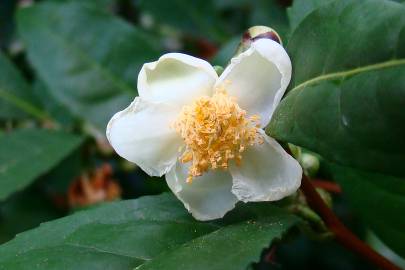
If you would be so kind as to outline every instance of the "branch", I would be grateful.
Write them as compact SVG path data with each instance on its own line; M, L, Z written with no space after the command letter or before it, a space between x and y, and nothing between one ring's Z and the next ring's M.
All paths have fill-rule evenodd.
M338 184L327 180L315 179L311 179L311 182L314 187L324 189L324 190L329 192L338 194L341 193L341 188Z
M350 250L352 250L380 268L386 270L400 270L400 268L396 266L384 257L379 254L359 239L345 226L325 203L316 190L307 176L303 175L302 180L301 189L304 194L309 205L312 208L320 215L331 232L334 233L336 240L341 244Z

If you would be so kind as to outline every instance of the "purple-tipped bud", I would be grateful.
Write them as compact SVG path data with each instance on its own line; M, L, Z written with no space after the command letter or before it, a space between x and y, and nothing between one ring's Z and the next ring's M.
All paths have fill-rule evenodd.
M273 29L269 27L265 26L254 26L252 27L251 27L243 34L237 53L238 54L246 50L250 47L251 43L257 40L265 38L266 39L270 39L282 45L282 41L281 38L277 32Z

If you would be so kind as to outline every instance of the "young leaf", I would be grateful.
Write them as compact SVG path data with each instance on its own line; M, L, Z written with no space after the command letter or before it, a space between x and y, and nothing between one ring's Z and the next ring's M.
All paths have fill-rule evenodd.
M277 109L267 130L275 138L302 146L320 154L330 161L358 168L400 176L405 176L405 140L405 111L403 110L405 97L405 35L401 34L405 32L405 6L389 1L372 0L362 1L349 0L339 1L323 6L308 16L299 26L290 40L288 48L295 70L290 92Z
M405 217L404 213L405 205L405 179L398 178L381 174L365 172L347 167L339 166L330 164L330 170L334 179L340 183L344 193L356 211L365 222L379 237L386 244L401 256L405 258L405 236L404 232L405 224Z
M42 174L46 172L59 163L65 157L81 144L82 138L60 131L51 131L30 129L32 130L21 130L10 133L0 137L0 200L3 200L13 193L25 187Z
M32 269L132 269L137 266L141 269L149 269L154 264L163 265L165 269L179 269L181 261L177 267L171 268L178 258L182 258L186 269L192 262L190 258L194 258L196 269L214 269L210 267L221 256L221 260L236 259L226 269L245 269L250 262L259 259L261 249L269 244L274 237L278 237L297 222L297 218L267 205L269 219L264 218L255 225L255 221L243 221L227 227L225 223L203 222L195 221L182 205L173 195L164 194L158 196L144 197L140 199L106 204L97 208L80 212L62 219L43 224L37 229L20 234L13 240L0 247L0 269L21 269L28 265ZM164 254L173 254L174 258L163 261ZM212 250L212 245L216 245L217 251Z
M155 59L157 55L154 45L147 41L142 33L127 23L113 16L103 9L73 1L74 2L46 2L22 9L18 13L17 20L20 34L27 47L29 59L32 64L54 95L74 113L88 121L101 130L105 130L106 124L116 110L126 107L136 94L135 86L137 74L142 64Z

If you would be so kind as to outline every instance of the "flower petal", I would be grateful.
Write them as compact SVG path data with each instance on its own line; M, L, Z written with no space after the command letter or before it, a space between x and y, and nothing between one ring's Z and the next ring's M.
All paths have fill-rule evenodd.
M140 97L147 99L154 102L165 102L177 105L183 105L188 104L200 96L211 96L213 87L218 77L212 66L207 62L201 59L184 54L178 53L169 53L160 57L158 61L144 64L138 76L138 90Z
M217 171L210 171L197 178L194 178L192 183L186 183L186 179L188 175L189 164L185 164L178 162L166 175L166 180L169 186L176 196L181 200L188 211L198 220L209 220L221 218L229 211L234 208L238 200L231 192L232 184L232 180L231 176L228 172L216 170Z
M115 114L108 124L106 133L109 141L112 146L119 155L128 160L135 163L151 176L160 176L166 173L176 162L178 155L178 150L182 144L181 138L170 125L175 119L179 113L178 109L163 103L153 103L145 100L137 96L134 101L124 110Z
M268 124L275 109L279 103L291 79L291 62L289 56L281 45L274 41L269 39L260 39L252 43L251 47L247 50L231 60L231 62L224 71L220 77L216 85L218 87L225 87L229 95L236 97L237 101L241 108L247 111L249 115L258 114L261 118L261 123L263 128Z
M302 174L302 170L298 162L292 157L273 139L268 137L263 131L264 143L255 145L248 148L243 154L242 164L239 166L232 164L230 169L233 179L233 183L232 192L237 196L239 200L246 202L251 201L272 201L279 200L294 193L300 186Z

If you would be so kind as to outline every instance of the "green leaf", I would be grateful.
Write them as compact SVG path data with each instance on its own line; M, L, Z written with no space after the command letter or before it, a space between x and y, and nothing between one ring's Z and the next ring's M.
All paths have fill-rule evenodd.
M56 208L50 203L48 198L42 194L40 194L34 185L32 188L28 188L21 192L16 193L11 196L5 201L0 204L0 243L11 240L18 233L36 227L41 223L47 221L60 217L62 213L58 212Z
M46 113L42 111L29 86L17 69L7 58L4 54L0 52L0 119L19 119L31 116L40 119L47 119Z
M22 9L18 13L17 19L20 35L26 44L30 61L50 90L63 103L75 114L85 119L101 130L104 130L108 121L115 112L126 107L136 94L136 78L141 66L145 62L154 60L157 56L154 45L148 42L142 33L127 23L96 7L74 2L46 2Z
M46 172L56 165L65 157L81 144L82 138L60 131L35 130L21 130L10 133L0 137L0 163L0 200L3 200L13 193L25 187L42 174Z
M75 123L75 118L66 106L59 101L54 95L54 94L46 85L42 80L38 80L33 83L32 89L34 94L39 101L41 105L48 113L48 114L52 116L52 120L56 121L56 122L64 127L70 127Z
M223 254L234 258L237 253L240 257L231 265L233 269L245 269L248 263L259 258L261 248L290 227L297 221L296 217L281 214L279 210L269 211L273 214L268 221L255 226L253 222L249 224L244 222L226 227L222 223L206 222L198 222L189 215L181 203L170 194L164 194L158 196L144 197L140 199L106 204L96 208L80 212L62 219L43 224L37 229L20 234L15 239L0 247L0 269L114 269L130 269L146 263L144 267L149 267L147 263L156 258L157 262L161 261L164 252L175 253L176 250L187 257L180 257L179 264L186 259L189 264L192 256L200 264L195 266L210 270L214 259ZM218 243L217 250L213 250L209 243L204 243L204 239L212 241L211 245ZM164 263L169 267L172 262L168 261ZM228 247L222 240L229 241ZM186 253L188 248L195 252ZM236 244L229 250L231 243ZM212 252L212 256L208 256L207 252Z
M245 269L253 261L259 261L261 251L265 248L269 246L269 242L275 239L279 239L295 222L289 215L277 214L270 218L264 221L245 221L232 225L224 227L208 234L197 238L161 255L150 261L136 268L140 270L153 269L193 269L198 270L213 269L224 270Z
M215 8L214 1L210 0L196 0L192 1L184 0L167 1L153 0L141 0L139 3L139 8L143 11L153 16L153 19L162 24L166 24L185 32L191 35L203 38L209 38L218 42L227 40L227 36L222 23Z
M287 33L289 29L289 21L288 23L286 8L281 5L280 1L274 0L257 0L255 1L250 1L253 5L252 7L253 9L251 14L250 23L251 26L256 25L263 25L268 26L274 29L281 36L283 41L285 42Z
M348 198L350 203L367 225L378 235L380 239L401 256L405 258L405 236L404 232L405 224L405 217L404 213L405 205L405 179L398 178L381 174L365 172L360 170L334 165L329 166L334 179L340 183L344 193Z
M267 130L269 134L277 139L298 145L320 154L328 160L344 165L399 176L405 176L405 140L405 110L405 34L405 6L389 1L369 0L367 1L338 1L322 7L307 17L294 33L288 45L288 51L291 57L295 71L289 93L279 105Z
M235 54L238 48L239 44L241 40L241 36L239 35L234 37L227 42L222 47L213 58L210 62L214 65L218 65L223 67L225 68L226 67L228 63Z
M291 31L294 31L299 24L304 20L306 16L310 14L310 13L323 5L327 4L335 0L294 0L292 6L287 9L287 13L290 24Z

